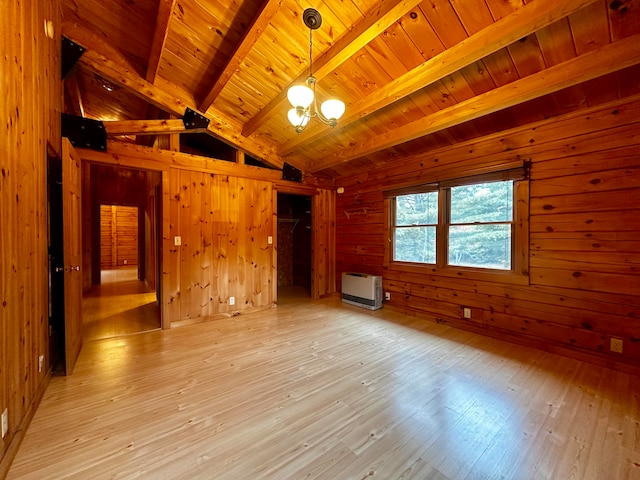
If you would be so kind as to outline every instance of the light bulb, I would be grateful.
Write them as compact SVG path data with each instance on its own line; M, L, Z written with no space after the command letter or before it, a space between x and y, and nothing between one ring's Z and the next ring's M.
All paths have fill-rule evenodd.
M305 109L309 107L313 101L314 97L313 91L309 87L305 85L294 85L288 89L287 97L291 104L295 107L301 107Z
M335 99L328 99L322 103L321 107L321 111L324 117L330 120L337 120L344 114L345 110L345 104L341 100Z
M306 126L309 120L309 116L305 114L304 109L293 108L288 111L288 118L290 122L294 127L302 129Z

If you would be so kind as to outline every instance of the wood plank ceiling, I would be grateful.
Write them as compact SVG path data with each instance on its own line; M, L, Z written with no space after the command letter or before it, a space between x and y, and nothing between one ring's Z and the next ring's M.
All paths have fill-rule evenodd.
M75 73L65 81L65 109L70 113L107 121L107 130L132 135L164 131L150 120L182 116L187 106L211 118L208 133L278 168L284 161L317 175L341 176L397 161L411 154L464 141L640 92L640 0L403 0L399 1L351 0L243 0L63 0L63 34L87 48ZM287 121L286 87L304 80L308 73L308 30L302 22L302 11L311 6L323 15L323 24L313 35L313 67L319 100L335 96L346 102L347 111L334 130L313 120L300 136Z

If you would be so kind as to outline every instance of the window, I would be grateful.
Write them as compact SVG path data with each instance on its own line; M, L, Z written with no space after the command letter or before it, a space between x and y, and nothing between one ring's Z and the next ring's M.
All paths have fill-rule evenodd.
M395 208L395 218L393 260L400 261L426 263L436 263L436 230L438 223L438 191L429 192L404 195L396 197Z
M389 244L387 255L387 266L418 267L428 267L437 273L461 275L459 271L526 275L528 251L528 182L525 178L524 169L520 167L515 169L397 190L385 193L387 209Z
M512 232L514 223L513 200L513 180L499 182L483 183L454 187L450 188L448 207L449 219L447 223L448 265L511 270Z

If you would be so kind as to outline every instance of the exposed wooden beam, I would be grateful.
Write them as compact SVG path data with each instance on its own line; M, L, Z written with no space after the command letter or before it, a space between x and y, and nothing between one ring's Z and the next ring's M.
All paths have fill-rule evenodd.
M195 129L186 129L182 119L161 119L159 120L137 120L115 121L108 121L102 122L108 135L166 135L178 133L199 133L206 132L207 128Z
M111 165L132 167L151 170L165 171L174 168L197 170L243 178L248 178L273 182L276 185L285 185L307 189L320 188L334 189L333 180L326 180L312 176L305 175L302 184L295 182L283 180L281 171L274 170L184 153L147 147L123 142L109 141L107 152L80 148L76 149L82 160Z
M364 98L348 106L345 116L340 119L339 128L343 128L473 63L577 11L594 2L596 0L569 0L564 2L535 1L518 8L514 12L416 67ZM278 151L279 156L288 155L303 145L309 144L330 132L330 127L318 122L314 122L305 129L304 133L293 138L282 145Z
M314 61L314 75L318 81L328 75L393 24L423 0L403 0L399 2L390 0L383 0L375 8L368 12L360 22L336 41L330 48ZM284 109L283 105L287 100L286 92L288 85L258 113L244 125L242 133L246 136L253 134L260 126L272 116L275 110ZM289 85L304 82L308 75L306 67Z
M71 101L71 106L73 109L73 113L77 116L85 117L85 113L84 106L80 89L78 84L77 77L78 71L69 76L64 80L66 90L69 97Z
M159 119L163 117L162 112L159 108L151 104L147 104L146 113L144 117L146 119ZM150 147L154 145L157 137L153 135L137 135L135 143L141 145Z
M169 24L176 0L160 0L154 33L150 51L149 60L146 73L146 80L151 83L154 83L158 72L160 62L165 45L168 33Z
M636 34L547 69L485 93L383 134L326 157L311 164L309 170L315 172L409 141L495 112L507 108L523 103L640 63L640 34Z
M176 152L180 152L180 135L179 133L175 133L168 136L169 150ZM171 119L175 121L175 116L171 114ZM235 150L238 151L240 150Z
M244 59L253 47L267 27L271 20L278 11L283 1L284 0L266 0L263 4L260 10L246 34L222 70L217 76L210 90L200 104L199 109L205 113L213 103L227 83L235 73Z
M187 107L196 110L195 100L177 88L161 88L147 81L135 72L110 60L94 50L88 49L79 61L83 66L122 87L139 97L163 110L181 117L184 113ZM243 150L277 168L282 168L283 162L277 155L273 146L242 135L239 129L223 118L209 113L204 115L211 121L208 128L209 133L239 149Z
M123 54L119 49L114 47L104 40L104 37L82 25L72 22L63 22L62 27L62 34L76 43L88 49L94 50L109 59L116 64L122 66L126 69L132 71L137 71L136 67Z

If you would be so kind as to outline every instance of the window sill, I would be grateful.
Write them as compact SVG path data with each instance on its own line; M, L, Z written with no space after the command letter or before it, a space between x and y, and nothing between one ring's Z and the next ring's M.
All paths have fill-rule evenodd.
M529 285L529 278L528 274L521 274L514 271L508 271L487 269L463 267L438 267L434 265L424 265L406 262L391 262L386 267L390 270L395 271L454 278L519 285Z

